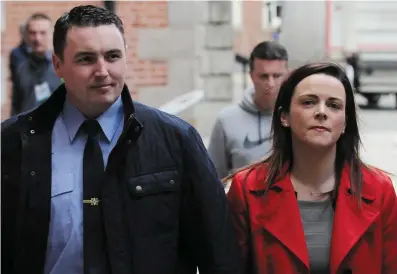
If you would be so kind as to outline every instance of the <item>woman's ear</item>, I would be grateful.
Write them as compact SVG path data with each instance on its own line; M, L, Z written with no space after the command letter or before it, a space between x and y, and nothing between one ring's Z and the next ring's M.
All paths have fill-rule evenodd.
M280 121L283 127L289 127L290 125L290 120L289 113L285 112L281 106L278 108L279 118L280 116Z

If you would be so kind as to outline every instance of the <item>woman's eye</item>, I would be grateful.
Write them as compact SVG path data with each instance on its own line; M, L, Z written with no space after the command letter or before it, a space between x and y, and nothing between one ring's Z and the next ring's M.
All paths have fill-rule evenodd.
M342 107L337 103L331 103L328 105L332 108L336 109L340 109Z

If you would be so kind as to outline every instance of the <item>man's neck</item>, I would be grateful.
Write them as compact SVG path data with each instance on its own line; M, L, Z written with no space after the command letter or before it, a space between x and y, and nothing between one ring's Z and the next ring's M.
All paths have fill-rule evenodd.
M291 173L293 177L297 179L298 182L312 189L321 189L323 185L330 186L325 188L333 187L334 182L335 184L334 170L336 154L336 146L329 148L320 148L310 147L301 143L297 144L296 142L293 146L293 168Z
M266 108L262 106L257 101L253 95L253 101L255 105L261 113L271 114L273 112L273 108L269 107Z
M81 104L78 99L77 99L70 95L71 94L67 92L66 95L66 100L71 104L88 119L95 119L97 118L105 112L110 106L104 107L100 109L97 106L96 109L93 105L92 107L86 104Z

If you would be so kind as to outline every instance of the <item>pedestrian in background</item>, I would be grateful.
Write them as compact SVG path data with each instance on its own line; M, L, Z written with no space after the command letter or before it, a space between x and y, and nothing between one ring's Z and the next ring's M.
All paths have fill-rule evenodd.
M11 81L15 83L15 77L16 77L19 66L27 59L31 50L28 37L26 33L26 23L22 23L19 28L20 36L20 41L19 45L11 50L10 55L10 61L9 63L10 67L10 71Z
M12 100L12 115L16 115L20 113L33 109L49 98L52 92L62 83L55 73L52 61L52 52L50 49L50 43L52 31L52 23L50 18L44 13L35 13L27 20L25 33L28 47L28 54L26 58L22 60L13 73L12 80L13 87Z
M208 151L217 171L218 177L222 178L242 167L252 163L264 157L269 151L271 147L270 129L271 121L271 116L275 100L282 80L287 71L288 55L286 49L281 45L273 41L265 41L257 45L252 52L249 59L250 75L254 86L244 91L244 97L238 104L227 107L221 111L216 119L210 138Z

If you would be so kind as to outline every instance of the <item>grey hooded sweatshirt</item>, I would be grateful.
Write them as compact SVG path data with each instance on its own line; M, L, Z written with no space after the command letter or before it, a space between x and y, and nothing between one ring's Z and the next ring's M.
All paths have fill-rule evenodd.
M253 102L254 88L249 88L244 93L243 99L239 104L230 106L220 111L213 128L208 149L209 155L215 166L219 178L223 178L235 170L250 164L267 156L271 148L271 140L270 133L272 112L261 112Z

